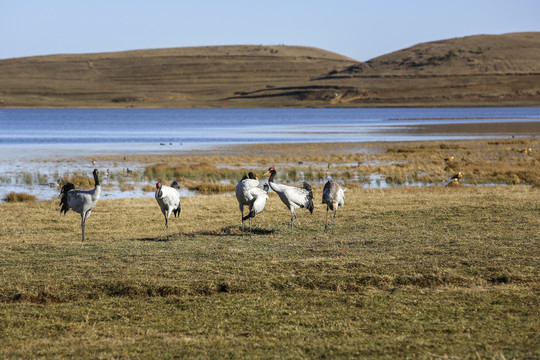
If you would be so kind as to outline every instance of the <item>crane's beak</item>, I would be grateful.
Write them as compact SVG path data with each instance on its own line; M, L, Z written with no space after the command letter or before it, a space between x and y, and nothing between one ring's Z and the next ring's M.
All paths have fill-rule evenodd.
M262 175L265 176L266 176L270 174L270 171L267 171L267 172Z

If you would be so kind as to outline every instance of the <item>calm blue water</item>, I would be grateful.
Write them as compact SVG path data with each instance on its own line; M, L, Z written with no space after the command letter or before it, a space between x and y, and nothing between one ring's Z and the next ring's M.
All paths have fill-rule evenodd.
M428 140L490 136L489 124L495 122L540 121L540 108L389 108L355 109L0 109L0 151L43 149L85 150L102 151L157 150L172 146L183 149L230 144L246 143L295 142ZM405 130L428 124L445 124L450 123L485 123L485 132L477 134L450 134L446 132L438 132L435 126L432 131L417 133Z

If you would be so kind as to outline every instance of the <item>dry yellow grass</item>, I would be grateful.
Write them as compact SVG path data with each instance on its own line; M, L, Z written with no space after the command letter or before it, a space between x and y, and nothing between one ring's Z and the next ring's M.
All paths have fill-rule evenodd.
M538 319L540 242L540 190L523 185L498 187L406 188L371 190L349 187L345 206L339 209L334 235L324 234L324 207L320 204L321 186L314 188L316 207L313 215L300 210L294 238L288 232L289 212L272 192L266 210L255 218L253 238L240 235L240 215L234 195L183 197L181 218L170 220L171 241L156 241L164 220L154 199L100 200L86 224L87 242L80 242L80 217L72 212L61 218L56 202L35 202L31 208L22 203L0 203L0 319L0 358L57 357L230 358L321 358L534 358L538 356L540 323Z

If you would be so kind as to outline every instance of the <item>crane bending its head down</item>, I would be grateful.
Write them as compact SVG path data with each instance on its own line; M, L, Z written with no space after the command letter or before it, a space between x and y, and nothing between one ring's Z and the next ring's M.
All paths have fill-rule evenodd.
M181 211L180 196L178 191L179 187L177 182L173 180L171 187L162 185L161 181L156 183L156 187L155 198L165 218L165 224L164 228L162 232L167 231L167 240L168 238L168 221L172 213L174 213L175 217L179 216Z

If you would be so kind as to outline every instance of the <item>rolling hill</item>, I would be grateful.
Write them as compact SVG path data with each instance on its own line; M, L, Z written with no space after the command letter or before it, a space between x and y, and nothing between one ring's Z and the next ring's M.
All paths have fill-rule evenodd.
M249 45L181 48L73 55L56 55L0 60L0 98L4 99L3 106L22 107L196 107L367 106L532 106L540 105L540 33L513 33L501 35L480 35L423 43L363 62L316 48L279 45L275 46Z

